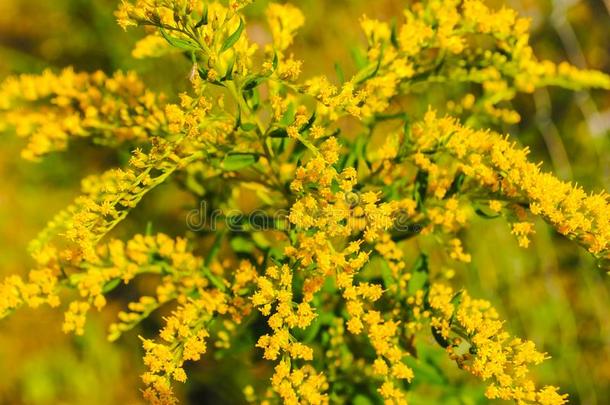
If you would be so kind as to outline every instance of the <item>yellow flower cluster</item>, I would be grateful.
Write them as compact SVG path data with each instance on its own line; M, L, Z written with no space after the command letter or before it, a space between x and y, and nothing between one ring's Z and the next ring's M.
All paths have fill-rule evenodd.
M300 404L325 404L329 403L327 395L322 393L329 387L324 375L316 372L314 368L310 366L306 366L296 369L291 369L290 363L286 361L281 361L275 368L273 376L271 380L272 387L278 394L284 403L293 405Z
M145 351L144 362L148 369L142 376L142 380L148 387L144 392L144 398L152 404L170 404L176 402L171 386L171 380L182 382L186 381L187 376L183 368L184 361L197 361L207 351L205 339L210 335L205 328L206 324L217 314L223 315L227 310L224 294L216 289L206 290L202 286L195 290L197 294L178 307L166 320L165 327L159 332L163 343L156 343L149 339L143 339L143 346Z
M119 72L110 77L99 71L92 74L75 72L70 67L57 74L47 70L40 75L23 75L6 79L0 88L0 114L10 126L14 126L17 134L27 139L28 143L22 153L23 157L32 160L37 159L52 151L65 150L71 140L89 137L96 143L116 146L124 142L140 143L152 136L162 136L168 132L167 122L163 109L165 103L163 95L154 93L148 89L134 72L125 73Z
M204 2L167 0L162 1L138 0L134 3L124 0L115 14L119 24L125 29L130 26L155 26L159 34L170 46L189 53L193 61L191 81L201 77L212 82L228 80L234 76L245 77L250 70L252 54L256 51L258 45L248 42L244 30L244 22L238 11L252 0L232 0L228 7L219 2ZM139 43L134 51L138 57L155 56L166 52L157 37L153 36Z
M31 270L27 281L16 275L11 276L7 278L0 283L0 318L6 317L9 313L25 304L35 308L43 304L48 304L53 307L57 307L60 303L57 293L57 276L52 269Z
M610 213L607 194L590 195L578 187L562 182L527 160L527 151L503 136L464 125L519 120L507 102L518 92L530 92L543 85L610 88L610 79L604 74L537 60L528 44L528 22L509 9L491 10L479 0L431 0L411 5L398 25L363 17L360 22L367 42L354 76L337 84L323 75L300 81L301 63L289 51L305 17L294 5L270 3L266 10L269 44L250 42L242 9L251 1L123 0L116 14L120 26L152 26L133 51L135 57L161 56L169 51L182 53L188 59L183 77L190 88L171 102L147 89L135 74L76 73L72 70L8 78L0 88L0 109L17 134L29 138L23 156L34 159L65 148L71 139L82 136L130 153L129 164L82 180L82 195L50 222L29 247L37 264L26 280L14 275L0 283L0 318L21 306L59 305L59 293L65 286L78 292L68 305L63 330L85 333L87 311L106 307L109 292L122 283L138 294L110 327L109 340L118 339L163 306L170 305L158 338L143 337L145 398L153 404L176 404L173 382L186 382L185 362L198 360L209 350L218 355L246 348L274 364L261 366L272 375L268 387L250 384L243 388L248 402L300 404L353 403L360 397L389 404L406 404L411 384L421 378L411 363L418 353L415 343L427 330L463 369L489 382L487 397L550 405L562 405L567 399L554 387L537 388L528 368L546 359L530 342L509 336L491 305L436 281L439 272L453 273L437 261L470 263L473 259L459 235L474 214L489 217L506 215L519 244L526 247L535 229L527 213L541 216L559 232L581 243L599 258L610 258ZM132 237L128 242L102 240L155 188L170 181L222 210L224 222L210 234L191 228L183 239L161 234ZM460 88L462 82L470 83L468 92L445 104L456 117L404 111L403 96L433 89L440 82ZM257 215L232 217L224 211L251 206ZM143 293L131 280L144 273L151 288ZM439 246L433 267L426 252L433 243ZM480 50L478 38L484 38L490 46ZM205 250L204 259L194 255L195 249ZM242 196L253 195L254 204Z
M548 386L538 389L528 375L529 365L539 364L545 359L545 355L537 351L533 342L512 337L503 330L503 322L498 319L498 314L488 301L471 298L465 290L455 295L450 287L440 284L433 284L430 289L429 301L432 312L431 323L444 340L452 342L447 347L447 351L452 359L456 361L460 367L485 381L492 380L486 391L487 398L494 399L513 400L520 404L565 404L567 396L559 394L556 387ZM466 343L469 347L465 349L462 343Z
M380 285L367 282L354 283L354 276L368 261L369 253L360 249L364 241L373 242L392 227L394 212L403 209L412 214L415 208L413 200L407 199L383 204L375 192L362 193L360 205L349 207L346 193L350 193L356 184L351 171L339 173L330 165L336 161L335 153L329 159L326 146L332 137L321 145L319 155L328 157L326 161L321 157L312 158L301 171L297 170L296 179L292 184L293 189L303 192L310 183L316 184L315 190L308 189L305 196L294 203L291 210L290 219L299 229L315 231L311 237L300 236L297 245L286 248L286 253L307 269L313 266L312 276L304 282L304 297L310 297L321 288L324 276L333 275L345 301L345 308L348 315L347 330L356 335L364 332L376 355L374 374L383 380L378 390L387 403L401 403L405 401L404 393L398 388L400 380L410 381L413 377L413 371L403 363L403 358L408 355L399 345L400 330L398 321L384 319L379 311L373 309L373 304L381 298L383 290ZM351 235L362 231L362 239L351 242L340 251L336 250L331 242L333 237ZM390 256L390 248L382 249ZM354 216L360 217L361 221L353 220ZM336 184L338 188L332 189L331 184ZM382 238L386 245L389 240Z
M266 269L265 276L258 277L257 282L258 289L252 297L252 301L262 314L268 317L267 323L273 331L272 335L265 334L259 338L257 346L264 350L264 359L275 360L281 355L284 357L289 356L292 361L283 360L276 366L272 381L272 387L285 403L293 404L304 403L318 404L327 402L328 398L323 392L325 381L324 377L316 374L314 369L310 366L305 366L301 368L293 368L293 363L299 359L310 361L313 357L313 350L306 345L291 338L291 329L297 328L304 329L310 325L316 316L309 302L314 296L305 296L302 302L296 304L293 300L293 271L287 264L281 267L271 266Z
M300 358L311 361L313 351L299 342L290 342L290 329L295 328L305 329L314 320L315 314L307 301L297 304L293 303L292 284L292 271L289 266L285 265L280 269L274 266L267 268L265 276L257 279L258 290L252 298L253 304L258 307L263 315L269 316L268 323L274 333L273 335L262 335L257 345L265 350L264 357L271 360L277 359L281 352L288 352L294 358ZM276 307L273 314L271 312L274 303Z
M446 83L450 85L466 82L480 84L482 94L473 106L473 101L465 104L472 110L472 116L482 115L487 119L499 120L511 123L520 121L519 114L507 106L498 108L497 104L513 99L517 91L532 92L539 87L554 85L575 89L590 87L610 88L610 76L596 71L579 70L566 63L555 64L549 61L538 61L529 45L529 20L518 17L516 11L506 8L496 11L490 10L481 0L429 0L415 5L405 11L404 23L395 29L388 23L363 17L361 25L369 43L367 54L368 63L353 78L338 89L322 77L306 82L306 90L331 110L324 113L335 119L344 112L360 117L370 117L387 109L391 99L405 93L416 92L423 84ZM488 36L492 45L490 49L480 50L476 36Z
M159 139L147 155L138 150L133 153L132 168L126 170L118 169L112 169L99 176L88 177L83 182L83 195L77 198L67 210L69 212L68 219L59 224L54 222L48 225L53 231L43 231L43 238L36 241L33 248L37 249L46 242L45 238L58 234L58 225L67 237L76 244L76 248L71 251L73 255L81 256L88 260L92 259L97 242L121 221L125 218L131 208L135 207L145 194L163 182L174 172L189 163L201 157L202 152L192 152L184 156L179 156L175 153L182 149L180 143L171 144Z
M422 122L416 124L413 129L414 148L421 152L437 149L436 153L446 153L458 160L460 170L467 176L475 179L478 184L492 194L515 203L527 204L531 213L542 217L560 233L579 242L599 258L610 258L610 215L609 198L608 193L588 194L580 187L561 181L552 175L541 171L539 166L527 160L528 149L518 147L506 137L487 131L476 130L463 126L456 120L450 117L439 118L434 111L429 111ZM518 236L520 245L528 247L528 235L534 232L532 223L521 222L513 225L512 233Z

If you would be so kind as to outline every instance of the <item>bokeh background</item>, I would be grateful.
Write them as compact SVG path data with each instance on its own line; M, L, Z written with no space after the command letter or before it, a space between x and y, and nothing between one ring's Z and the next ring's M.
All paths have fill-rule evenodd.
M474 295L493 301L512 333L531 339L553 358L535 370L538 381L561 386L575 404L610 404L610 277L597 269L588 254L540 223L530 249L519 249L505 221L477 219L467 233L473 263L456 271L456 284L464 283ZM62 313L45 309L23 310L0 324L0 404L140 404L141 352L136 330L114 345L105 341L105 329L116 308L111 305L99 316L91 317L84 337L73 337L61 333ZM123 32L114 22L115 0L0 0L0 79L12 74L41 72L46 66L56 70L72 65L77 70L136 70L152 88L173 95L183 86L190 67L179 55L156 60L134 60L130 55L134 42L144 34L140 29ZM0 278L12 273L25 274L31 264L25 246L56 212L68 204L78 193L80 179L86 174L99 172L125 159L113 152L77 143L64 153L51 155L40 163L25 162L18 157L24 142L6 130L0 137ZM575 93L557 89L547 89L518 97L514 103L524 120L514 127L503 128L531 148L533 160L544 160L544 167L565 180L573 180L591 190L610 190L610 93L597 91ZM532 44L539 57L610 72L610 0L577 1L511 0L489 3L497 7L507 5L532 18ZM340 61L345 71L350 72L350 47L363 41L356 23L362 14L382 19L397 17L408 2L397 0L296 0L308 19L295 45L294 53L304 60L304 76L320 73L334 74L334 61ZM149 218L154 218L156 230L179 234L184 206L175 189L168 187L153 193L116 232L121 236L144 231ZM453 388L444 380L416 388L411 398L413 403L487 403L482 398L482 385L456 370L455 364L443 363ZM223 366L212 359L194 367L194 373L183 393L186 403L202 403L204 397L217 403L239 403L239 388L214 381L214 373L208 371ZM248 9L252 19L261 19L266 1L260 1ZM423 100L413 100L410 108L420 111L426 107Z

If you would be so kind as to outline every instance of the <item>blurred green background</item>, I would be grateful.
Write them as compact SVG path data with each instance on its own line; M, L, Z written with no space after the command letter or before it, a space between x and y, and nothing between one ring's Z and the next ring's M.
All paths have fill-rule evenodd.
M464 283L473 295L493 301L513 334L529 338L553 358L535 370L540 382L561 386L575 404L610 404L610 283L585 252L540 223L531 248L519 249L505 221L478 219L468 231L468 247L473 256L472 264L458 270L455 284ZM62 313L46 309L24 310L0 324L0 404L85 404L140 403L141 354L136 330L114 345L105 341L105 328L118 307L109 306L101 316L92 316L84 336L77 338L61 333ZM0 0L0 79L12 74L41 72L46 66L57 70L70 64L77 70L112 72L117 69L133 69L142 75L151 88L175 96L191 67L178 55L156 60L134 60L130 55L134 42L144 34L136 28L125 33L115 23L113 13L117 0ZM77 195L80 179L86 174L99 172L121 159L111 152L77 144L66 153L54 154L40 163L29 163L18 158L23 142L12 134L2 134L0 158L0 276L26 273L31 263L25 247L47 221ZM524 118L518 126L500 129L511 133L532 150L532 158L563 179L575 181L590 190L610 189L610 94L596 91L575 93L553 88L517 97L515 107ZM576 65L610 72L610 1L562 1L526 0L490 3L498 7L505 4L532 18L532 44L538 56L558 62L566 60ZM350 48L363 40L356 23L362 14L387 20L400 15L407 2L396 0L302 0L294 3L302 8L308 20L294 47L294 54L304 60L304 77L320 73L334 74L334 61L340 61L346 72L350 72ZM151 215L160 231L179 228L172 213L181 211L182 205L165 190L150 197L124 227L126 235L143 231ZM480 403L482 385L458 371L449 361L444 364L458 390L471 394L436 400L440 403ZM214 390L205 374L189 379L188 393ZM412 396L412 403L430 404L427 394L437 388L421 386ZM260 20L266 2L261 0L247 10L255 21ZM426 107L423 98L407 107L419 111ZM262 24L249 26L249 35L260 35Z

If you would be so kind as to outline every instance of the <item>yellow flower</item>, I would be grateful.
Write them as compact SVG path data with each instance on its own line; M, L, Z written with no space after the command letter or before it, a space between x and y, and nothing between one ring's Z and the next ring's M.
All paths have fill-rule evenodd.
M266 14L268 22L273 38L274 48L279 51L283 51L291 45L296 31L304 24L305 20L301 10L290 4L286 4L272 3L267 7Z

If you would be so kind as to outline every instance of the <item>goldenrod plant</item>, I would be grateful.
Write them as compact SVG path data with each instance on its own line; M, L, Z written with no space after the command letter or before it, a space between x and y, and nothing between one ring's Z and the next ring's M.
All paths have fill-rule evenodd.
M115 14L121 28L143 27L146 34L133 48L134 58L163 57L171 53L184 55L188 67L181 75L185 92L166 95L152 91L135 72L77 72L72 69L8 77L0 87L1 122L25 139L22 157L36 162L82 138L102 148L129 152L128 164L82 179L82 194L54 217L28 248L36 264L27 277L9 276L0 285L0 318L22 307L48 305L66 310L63 331L83 335L88 314L105 308L116 292L144 277L152 287L128 304L109 327L108 339L114 342L161 310L167 314L155 335L142 333L144 399L153 404L176 404L175 387L189 379L188 365L207 356L246 350L271 368L270 379L243 385L243 402L300 404L349 403L407 404L411 385L432 373L419 360L425 346L439 346L458 367L483 381L487 399L511 400L519 404L565 404L569 398L559 387L538 385L532 368L554 354L539 351L532 342L514 336L488 301L472 297L461 285L453 285L445 270L471 261L470 249L487 249L484 239L476 246L466 246L462 233L474 217L502 218L520 246L527 249L538 217L594 256L602 272L610 268L610 212L607 192L589 192L540 169L515 137L489 129L521 120L511 101L520 94L553 85L577 91L588 88L610 89L609 75L536 58L529 44L529 21L507 7L494 11L478 0L426 1L412 4L392 22L362 17L360 23L366 43L354 52L356 71L348 76L338 64L336 77L301 78L302 61L290 49L306 18L296 5L271 2L266 8L266 40L256 40L244 13L252 1L140 0L122 2ZM147 229L135 230L128 241L112 238L111 232L155 189L171 181L198 201L184 217L175 218L184 235L173 237ZM433 92L440 82L458 96L421 108L411 105L409 97ZM256 203L243 204L246 195Z

